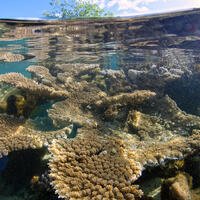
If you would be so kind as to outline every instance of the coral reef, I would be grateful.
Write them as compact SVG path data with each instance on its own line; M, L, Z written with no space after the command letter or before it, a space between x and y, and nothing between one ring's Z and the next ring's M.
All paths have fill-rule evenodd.
M198 151L200 147L199 143L200 139L200 135L193 135L187 139L183 137L177 137L167 142L159 143L161 142L147 144L139 141L135 141L128 138L112 135L108 136L104 135L100 135L96 132L87 130L82 130L74 140L54 140L49 149L53 156L49 164L51 170L49 176L53 179L52 183L60 197L75 199L94 199L98 198L113 199L137 199L143 194L138 190L130 188L138 188L132 184L141 174L142 170L148 166L154 167L158 165L161 165L168 160L182 158L192 154Z
M128 199L139 199L143 193L137 187L130 183L140 174L140 169L136 164L125 159L123 153L123 143L112 137L105 137L86 131L86 134L82 133L73 140L62 140L54 141L49 149L53 156L53 157L49 164L51 170L49 176L53 179L52 183L60 197L67 199Z
M7 62L18 62L24 60L25 58L23 55L19 54L14 54L10 52L0 52L0 61Z
M33 80L35 79L37 82L50 87L53 87L58 90L61 89L58 87L60 86L56 84L56 77L52 76L49 71L49 69L43 66L32 65L30 66L26 69L26 70L31 73Z
M129 93L117 95L108 97L103 99L103 100L95 102L97 107L105 108L111 105L118 104L119 106L134 105L142 104L145 101L155 96L156 94L156 93L146 90L140 90L138 91L134 91L133 93Z
M26 123L22 120L5 114L3 115L4 114L0 115L0 130L1 134L0 139L0 155L1 157L6 155L10 152L18 150L33 148L33 149L48 145L54 138L65 137L66 137L69 132L70 134L70 128L67 127L57 131L42 132L29 127L28 123Z
M0 75L0 82L13 86L19 89L32 95L37 97L38 96L42 98L56 99L57 98L66 98L67 96L67 92L61 91L57 91L53 88L40 84L30 79L26 78L22 75L18 73L10 73L6 74Z
M1 146L0 153L5 155L12 151L30 148L39 148L46 145L52 155L49 157L50 179L51 183L57 194L64 199L141 199L143 195L136 182L145 170L149 168L153 168L164 165L170 161L178 161L195 154L200 150L200 117L188 114L179 109L175 102L168 96L148 90L134 90L133 85L127 82L124 74L119 70L115 72L102 70L98 65L67 65L56 65L48 69L42 66L31 66L27 69L32 75L33 80L27 79L20 74L14 73L0 75L0 81L17 88L24 93L30 94L34 97L41 99L56 99L65 98L64 100L54 103L48 111L48 116L52 119L53 123L60 130L52 131L40 131L35 129L26 121L22 121L22 119L6 115L2 115L2 130L7 129L0 139ZM69 139L72 127L76 127L78 130L75 138Z
M179 109L176 104L172 99L167 96L163 97L156 97L147 103L145 107L134 109L129 111L126 126L129 131L130 132L138 135L141 139L145 140L151 138L156 138L159 140L167 140L167 138L171 138L175 135L180 135L184 136L191 135L193 130L200 128L200 118L196 116L187 114Z

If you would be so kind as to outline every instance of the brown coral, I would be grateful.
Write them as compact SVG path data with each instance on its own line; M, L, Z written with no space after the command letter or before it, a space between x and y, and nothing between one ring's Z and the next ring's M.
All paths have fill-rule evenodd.
M30 94L44 98L48 98L52 99L59 98L66 98L67 96L67 92L61 91L57 91L53 88L40 84L30 79L26 78L22 75L18 73L10 73L6 74L0 75L0 82L2 82L6 84L8 84L17 88L23 91L30 93Z
M49 69L43 66L32 65L30 66L26 69L26 70L31 73L33 79L34 79L38 82L48 86L50 87L54 87L54 88L58 89L58 84L56 84L56 77L52 76L49 71Z
M88 131L81 134L73 140L58 140L53 143L50 148L50 152L52 153L53 157L49 164L51 170L50 175L54 187L59 196L66 199L124 199L131 200L141 198L142 193L137 186L132 185L132 181L135 179L136 175L140 174L141 170L134 162L130 162L123 157L123 143L116 138L101 136Z
M108 136L104 135L98 135L98 133L85 130L78 135L74 140L55 140L49 149L53 156L53 157L49 165L51 170L50 175L52 179L52 183L59 196L66 199L98 199L96 198L104 199L136 199L141 196L142 193L138 190L136 186L132 185L137 178L141 175L142 170L149 166L153 167L163 163L171 159L181 159L200 150L200 135L193 135L187 138L181 137L177 137L167 142L155 142L143 143L142 141L134 140L130 135L129 139L126 134L125 137L113 135Z
M17 62L21 61L25 59L23 55L19 54L15 54L8 52L2 52L4 53L0 52L0 61L3 60L1 61L8 62Z
M29 127L28 124L21 120L11 116L5 115L0 115L0 156L6 155L10 152L12 151L25 149L32 148L40 148L45 145L49 144L55 138L66 137L70 130L69 128L65 128L57 131L42 132L42 131L35 130Z
M62 92L69 91L67 98L63 101L55 103L48 112L55 125L63 127L72 124L82 127L75 139L61 139L55 140L49 149L52 155L52 159L50 159L50 175L52 179L52 184L60 197L74 199L139 199L142 194L138 187L132 184L141 174L141 172L149 166L154 167L162 164L170 160L180 159L193 154L199 150L200 138L198 133L200 129L200 118L192 115L188 115L179 109L174 101L167 96L161 97L154 92L147 90L139 90L127 93L117 93L117 89L111 92L116 95L111 95L109 91L102 91L96 82L100 73L100 68L95 66L82 67L78 66L74 67L65 65L57 67L57 77L52 76L47 69L40 66L32 66L29 69L35 79L43 84L39 84L31 80L28 83L30 87L29 91L33 91L33 95L38 95L38 89L32 89L32 83L55 91L59 88ZM46 133L25 128L20 128L20 135L23 134L22 138L27 136L36 137L34 141L38 141L42 145L50 143L55 136L67 138L64 130ZM20 81L11 81L12 85L26 91L27 88L21 85ZM43 81L46 79L51 81L51 87L44 86ZM52 96L48 93L48 97ZM3 82L6 82L4 77ZM13 147L11 144L11 151Z
M138 162L143 166L145 167L152 166L150 167L161 165L165 163L167 161L177 159L182 159L199 151L200 147L200 135L198 134L194 134L189 137L183 137L177 136L166 142L156 141L143 142L143 141L139 142L134 140L132 142L130 137L126 142L125 142L127 150L126 149L127 155L128 159L133 159Z
M94 118L93 118L91 114L85 113L81 110L77 104L73 103L69 100L65 100L65 101L58 102L54 104L50 110L48 112L49 117L53 120L54 125L58 127L66 126L72 124L74 124L78 126L78 127L82 126L86 126L95 127L96 122Z
M77 78L83 75L90 73L92 73L100 71L100 68L98 64L89 64L77 63L75 64L66 64L56 65L55 68L56 70L54 71L59 71L65 73L65 76L68 77L75 77L73 78L77 77Z
M123 93L118 95L112 96L107 97L102 100L96 102L96 106L99 107L104 107L104 108L114 104L120 104L121 106L132 105L136 105L141 104L151 98L155 96L156 94L156 93L146 90L137 90L139 91L135 91L132 93Z
M152 99L147 103L145 107L137 107L138 110L130 109L127 120L126 122L130 133L137 134L140 138L144 140L152 138L159 140L167 140L176 135L180 135L184 136L191 135L194 129L200 129L200 118L197 116L187 114L178 108L175 102L167 96L162 97L157 97Z

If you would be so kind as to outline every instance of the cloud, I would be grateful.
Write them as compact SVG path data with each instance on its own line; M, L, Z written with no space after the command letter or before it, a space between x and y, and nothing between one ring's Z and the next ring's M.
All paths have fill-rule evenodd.
M157 1L159 0L110 0L108 4L107 5L108 7L117 6L119 11L123 11L129 9L130 9L140 12L148 11L149 10L147 6L149 4Z
M90 0L91 2L96 3L102 8L104 8L108 9L113 12L115 16L131 16L141 14L145 14L163 12L178 10L182 10L191 8L195 8L200 7L200 0L150 0Z

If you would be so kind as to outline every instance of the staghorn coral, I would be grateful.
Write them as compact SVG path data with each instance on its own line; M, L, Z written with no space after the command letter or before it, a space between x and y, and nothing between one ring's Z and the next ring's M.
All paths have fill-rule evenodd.
M43 66L34 65L30 65L32 66L29 66L26 70L31 73L33 77L35 77L38 82L40 81L41 83L42 79L46 79L50 81L56 80L55 79L55 77L54 77L50 74L49 69Z
M56 99L57 98L66 98L67 96L67 92L63 91L57 91L53 88L46 86L42 84L38 84L38 83L34 81L24 77L24 76L18 73L10 73L6 74L0 75L0 82L13 86L17 88L30 94L44 98Z
M58 102L54 104L50 110L48 110L48 114L51 119L53 120L53 124L57 127L61 127L71 125L69 124L74 124L79 127L84 126L96 127L96 122L93 118L91 114L85 112L85 113L81 110L77 104L73 104L71 101L67 100L64 101Z
M41 142L38 137L30 134L31 135L25 135L21 134L24 129L23 124L24 126L24 121L18 119L7 115L0 115L0 130L1 134L0 139L0 156L4 156L8 154L10 151L17 150L25 148L34 147L38 148L41 147Z
M127 93L120 93L116 88L112 93L102 88L96 83L96 79L101 73L100 67L90 66L77 67L62 65L64 66L54 67L55 73L51 73L47 70L37 66L32 66L30 70L36 80L41 83L44 78L52 81L51 88L56 91L58 87L63 92L68 91L68 98L63 101L55 103L48 112L49 116L58 127L62 127L74 124L79 127L78 134L75 139L66 139L66 133L61 134L62 129L57 132L42 133L31 129L26 129L26 133L38 138L41 145L50 143L56 134L61 135L61 139L54 140L49 149L52 155L49 165L52 184L59 195L65 199L141 199L142 193L134 183L145 169L149 167L152 168L164 164L170 160L181 160L199 151L200 137L199 133L200 127L200 117L189 115L179 109L174 101L167 96L164 97L148 90L138 90ZM25 134L25 129L21 133Z
M59 82L64 83L67 87L72 88L72 84L74 87L72 91L74 91L75 85L78 87L85 85L89 85L93 87L99 88L101 91L105 91L109 94L116 94L120 92L129 92L133 90L133 86L126 80L126 76L122 70L102 70L98 64L79 64L75 63L77 64L63 64L59 65L59 64L55 65L52 70L56 77Z
M58 64L55 66L54 67L54 71L65 73L65 76L68 77L75 77L73 78L77 77L77 78L82 76L83 75L96 73L100 71L100 66L97 64L89 64L91 65L81 63L77 63L75 64Z
M0 125L1 137L5 137L9 135L11 132L15 132L18 128L18 127L24 123L23 121L8 115L1 114L0 117Z
M90 132L86 130L85 134L83 133L73 140L55 140L49 149L53 156L49 164L51 170L50 175L54 187L59 196L66 199L128 199L138 199L142 196L142 192L135 186L130 183L135 179L135 175L139 175L141 170L134 162L130 162L123 157L123 143L116 138L101 136Z

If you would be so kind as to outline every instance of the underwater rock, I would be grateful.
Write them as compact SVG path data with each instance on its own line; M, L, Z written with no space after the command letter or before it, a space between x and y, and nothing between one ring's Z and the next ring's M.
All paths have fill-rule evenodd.
M4 53L0 52L0 61L7 62L18 62L24 60L25 58L23 55L19 54L14 54L10 52L2 52Z

